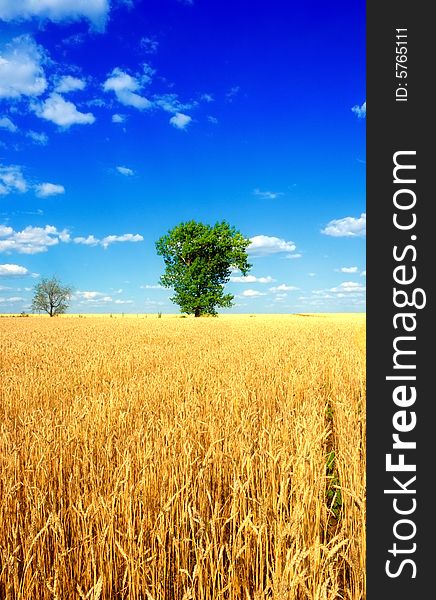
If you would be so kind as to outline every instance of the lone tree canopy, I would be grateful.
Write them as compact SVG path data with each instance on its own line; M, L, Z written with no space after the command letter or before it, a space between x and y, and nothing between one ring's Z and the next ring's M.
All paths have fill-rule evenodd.
M198 317L204 314L216 314L216 307L232 307L233 295L224 293L224 285L229 281L232 268L239 269L245 276L251 267L246 250L250 243L249 239L243 237L241 233L224 221L217 223L213 226L193 221L178 224L156 242L157 254L163 257L166 269L160 280L163 287L172 287L175 293L171 300L180 306L181 312L194 315Z
M34 294L32 302L32 311L44 311L48 313L50 317L65 313L69 306L69 301L72 294L72 288L62 284L55 276L51 278L43 278L34 288Z

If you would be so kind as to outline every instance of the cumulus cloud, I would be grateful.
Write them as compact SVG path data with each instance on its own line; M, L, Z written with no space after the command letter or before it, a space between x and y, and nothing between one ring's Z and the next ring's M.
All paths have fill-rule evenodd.
M65 189L62 185L50 183L46 182L47 183L41 183L36 186L36 195L43 198L46 197L63 194L65 193Z
M15 304L15 303L24 301L24 298L20 297L9 297L5 298L0 298L0 303L7 305L10 304Z
M124 176L132 176L134 175L134 171L131 169L127 167L123 166L117 166L116 169L118 172Z
M254 195L259 197L263 199L272 200L276 199L284 194L281 192L261 191L260 189L256 188L253 192Z
M22 172L21 167L13 165L10 166L0 165L0 195L7 195L15 192L22 193L26 192L28 187Z
M42 118L50 121L63 128L68 128L75 124L93 124L95 120L93 113L81 113L72 102L65 100L62 96L55 92L54 92L45 100L43 104L35 107L35 111L38 116Z
M361 105L356 105L351 108L351 111L360 119L362 119L366 117L366 101Z
M257 277L253 275L248 275L246 276L232 276L230 277L230 281L234 283L271 283L275 280L270 276L262 277Z
M4 129L9 131L13 133L17 131L18 129L17 127L9 117L5 116L1 117L0 118L0 129Z
M5 277L14 276L12 277L21 276L25 276L30 274L27 268L16 264L10 264L6 263L4 264L0 264L0 276L7 276Z
M361 272L361 276L366 277L366 270L365 270Z
M103 85L103 88L105 92L113 91L121 104L142 110L151 108L152 104L148 99L137 93L142 87L146 83L150 80L152 72L148 66L144 64L144 74L138 78L130 75L117 67L113 69L110 75Z
M114 301L111 296L101 292L95 291L76 291L74 295L74 299L79 301L79 305L80 304L103 305Z
M80 298L82 298L86 300L92 300L100 297L104 297L105 295L106 294L100 292L94 291L76 291L74 295Z
M175 128L183 130L187 127L192 120L193 119L189 116L185 114L178 112L170 118L169 123L175 127Z
M59 231L55 226L47 225L44 227L35 227L29 226L20 231L15 231L12 227L4 226L0 226L0 252L7 252L5 253L16 252L22 254L35 254L47 251L49 247L59 244L59 242L69 242L69 234L67 230Z
M342 283L338 286L328 289L312 290L312 299L314 298L316 302L320 302L323 300L337 300L355 303L359 303L364 300L366 288L364 285L354 282L347 281ZM310 298L300 297L306 300Z
M5 46L5 50L0 53L0 98L17 99L23 96L36 97L42 94L47 87L47 83L42 65L45 59L44 50L36 44L31 36L27 35L23 35L13 39L10 43ZM14 4L8 1L8 5Z
M8 253L15 252L23 254L35 254L47 251L49 247L57 245L61 242L65 243L74 242L72 243L93 246L101 246L105 248L114 243L135 242L143 241L143 236L129 233L121 235L109 235L99 239L92 235L85 237L76 237L72 239L67 229L60 230L50 224L43 227L37 227L29 226L20 231L15 231L11 226L0 225L0 252L4 252Z
M154 95L153 97L153 101L155 105L167 112L175 114L177 113L181 113L186 110L188 110L196 106L198 103L194 101L192 102L183 103L178 99L178 95L174 93L166 93L168 94Z
M98 245L100 242L100 240L96 238L95 237L94 235L90 235L86 237L80 236L73 238L73 242L77 244L87 245L94 246Z
M131 242L136 243L144 240L143 236L137 234L133 234L127 233L129 234L124 234L119 236L115 235L111 235L104 237L101 241L101 245L105 248L114 243L118 243Z
M114 114L112 117L112 122L115 123L121 123L125 122L126 118L125 115L118 114Z
M74 295L74 299L79 301L79 304L86 305L104 305L112 302L118 305L124 305L133 304L132 300L115 299L111 296L105 293L96 291L77 291ZM120 289L119 292L123 292Z
M358 267L357 266L353 266L351 267L342 267L340 268L340 272L347 273L352 274L350 273L355 273L358 271Z
M355 293L357 292L362 293L366 291L366 287L362 284L350 281L348 281L340 284L339 286L331 288L329 291L336 293Z
M109 0L12 0L0 0L0 19L7 21L21 21L34 18L47 19L55 22L79 20L84 19L90 21L93 27L98 30L103 30L108 17L109 7Z
M69 76L63 76L59 81L55 88L55 92L60 93L68 93L74 91L78 91L83 90L86 86L86 82L83 80L75 77Z
M335 237L365 237L366 233L366 213L362 213L359 218L347 217L330 221L325 228L320 231L324 234Z
M284 240L284 239L272 236L258 235L250 238L251 244L248 246L247 253L258 256L265 256L285 252L293 252L296 247L294 242Z
M266 294L255 290L251 289L247 289L242 292L242 296L247 297L256 297L263 296Z
M143 236L136 234L127 233L122 235L108 235L101 239L96 238L94 235L90 235L87 237L77 237L73 238L73 242L77 244L95 246L99 245L106 249L112 244L115 243L133 242L134 243L139 242L144 240Z

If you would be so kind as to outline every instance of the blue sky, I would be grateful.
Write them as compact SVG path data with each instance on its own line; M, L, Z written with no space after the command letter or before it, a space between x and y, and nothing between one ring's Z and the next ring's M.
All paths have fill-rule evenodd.
M253 266L247 279L234 272L227 289L236 296L232 312L257 313L365 311L365 177L366 163L365 2L355 2L192 0L0 0L0 313L29 311L33 288L39 277L55 275L75 288L71 312L136 313L179 312L170 301L171 291L157 286L164 267L153 243L179 222L194 219L212 224L225 219L253 241L249 250Z

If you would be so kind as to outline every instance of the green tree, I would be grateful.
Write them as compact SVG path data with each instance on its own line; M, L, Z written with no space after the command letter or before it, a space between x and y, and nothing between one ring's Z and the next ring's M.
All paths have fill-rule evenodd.
M193 221L178 224L156 242L157 254L163 257L166 269L160 280L164 287L173 288L175 293L171 300L179 305L182 313L193 314L197 317L206 314L215 315L217 306L222 308L232 306L233 295L224 293L224 285L229 281L232 268L239 269L245 276L251 267L246 250L250 243L241 233L224 221L217 223L213 226Z
M34 288L34 294L32 302L32 311L37 312L44 311L48 313L50 317L65 313L69 306L69 301L72 294L72 288L63 284L54 276L50 278L43 278Z

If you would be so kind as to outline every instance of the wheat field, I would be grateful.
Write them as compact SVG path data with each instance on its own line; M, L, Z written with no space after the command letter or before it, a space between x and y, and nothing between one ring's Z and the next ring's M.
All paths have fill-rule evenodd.
M8 317L0 318L0 598L34 600L106 599L181 600L363 600L365 592L365 315L348 315L231 315L197 319L168 315L128 316Z

